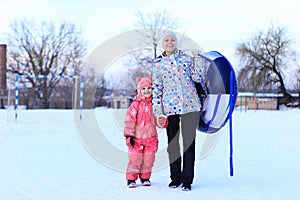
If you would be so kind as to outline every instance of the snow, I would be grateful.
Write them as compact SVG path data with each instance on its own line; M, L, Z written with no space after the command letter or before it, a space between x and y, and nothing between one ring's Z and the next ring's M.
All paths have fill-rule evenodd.
M195 167L195 177L191 192L182 192L180 188L172 189L168 188L169 178L169 171L164 155L166 144L166 136L164 130L159 130L159 151L151 179L152 187L139 187L132 189L127 188L125 179L126 157L127 153L122 131L122 120L125 110L97 109L83 112L83 121L79 122L77 112L70 110L19 110L17 122L14 120L14 110L0 110L0 186L0 199L7 200L63 200L134 199L210 199L237 200L300 199L299 185L300 175L300 145L300 109L286 109L279 111L252 111L242 112L238 109L234 111L233 117L234 151L234 177L229 176L228 140L228 123L219 133L209 136L201 132L197 132L197 151ZM97 139L94 140L95 150L100 150L109 159L120 161L124 169L118 169L113 166L109 166L108 162L101 160L89 144L85 143L83 136L91 134L91 120L88 113L94 113L100 130L104 135L114 149L105 149ZM124 158L117 157L124 154ZM82 129L86 125L86 130ZM209 143L204 141L214 141ZM212 148L207 148L207 144Z

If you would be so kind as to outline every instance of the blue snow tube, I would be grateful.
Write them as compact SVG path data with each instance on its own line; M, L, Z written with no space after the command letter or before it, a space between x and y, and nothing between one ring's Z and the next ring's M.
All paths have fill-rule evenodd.
M195 84L198 94L201 100L205 95L205 100L203 100L203 109L200 113L200 119L198 127L199 131L207 133L214 133L220 130L226 123L231 117L233 111L236 104L238 93L236 76L233 68L229 61L221 54L216 51L211 51L198 55L207 61L208 61L209 65L207 69L207 89L208 93L206 95L200 84Z

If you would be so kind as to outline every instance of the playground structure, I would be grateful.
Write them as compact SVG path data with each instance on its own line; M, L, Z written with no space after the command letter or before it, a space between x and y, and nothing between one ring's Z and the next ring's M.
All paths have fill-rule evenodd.
M15 120L19 119L18 118L19 100L19 82L21 78L30 78L39 79L37 78L52 79L56 78L65 79L74 79L75 81L73 90L72 101L72 108L75 109L79 109L80 111L80 122L82 119L83 99L84 87L84 77L82 76L63 76L45 75L17 75L15 79L15 104L14 109L15 107ZM77 105L78 99L78 82L80 79L79 106Z

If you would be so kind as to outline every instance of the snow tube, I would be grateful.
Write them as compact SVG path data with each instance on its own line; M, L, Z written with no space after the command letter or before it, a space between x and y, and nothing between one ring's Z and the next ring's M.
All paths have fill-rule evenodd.
M199 131L207 133L214 133L221 129L231 117L233 111L236 104L238 93L236 76L233 68L230 63L223 55L216 51L211 51L198 55L207 61L208 61L209 65L207 69L207 89L208 93L204 94L203 90L200 84L195 84L198 94L201 100L205 96L203 103L203 109L200 113L200 119L198 127Z

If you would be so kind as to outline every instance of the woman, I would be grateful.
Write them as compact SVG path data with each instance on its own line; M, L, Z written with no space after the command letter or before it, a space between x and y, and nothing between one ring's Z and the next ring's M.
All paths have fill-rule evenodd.
M191 190L191 184L193 183L194 175L195 149L195 143L196 129L199 122L199 112L201 109L201 104L193 81L201 83L201 85L205 86L205 72L204 67L194 66L192 57L185 54L177 48L177 38L175 34L171 32L168 32L163 39L163 46L164 52L155 60L153 72L152 76L153 80L153 97L152 101L154 113L157 119L158 126L163 126L168 123L167 129L168 143L167 151L169 156L170 172L171 182L168 187L175 188L182 184L182 190L186 191ZM179 141L180 130L179 129L181 120L181 131L183 142L183 169L181 166L181 157Z

